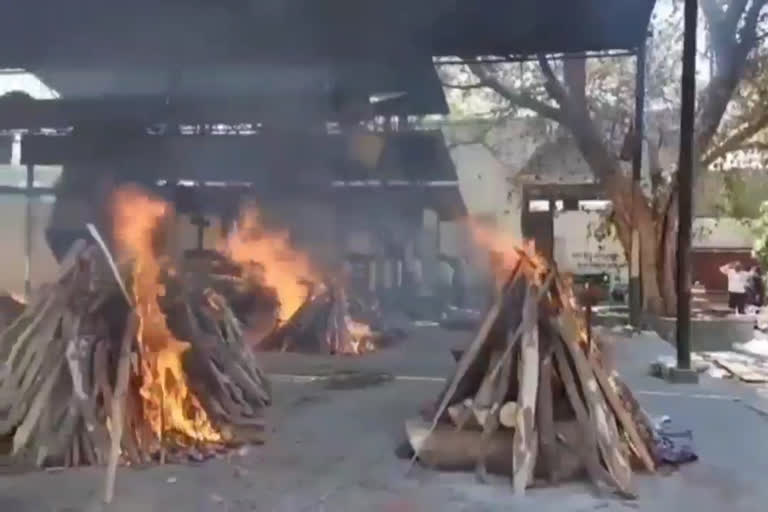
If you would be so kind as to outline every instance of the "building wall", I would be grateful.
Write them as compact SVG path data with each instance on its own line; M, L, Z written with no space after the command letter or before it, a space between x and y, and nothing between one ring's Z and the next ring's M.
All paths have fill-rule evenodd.
M570 272L578 275L607 273L611 275L613 279L626 283L628 278L626 261L623 248L617 239L613 237L600 240L596 236L592 235L603 223L600 213L581 211L566 211L557 213L554 218L554 256L560 270Z
M3 243L2 260L0 267L0 293L4 292L24 295L26 262L25 255L25 223L27 199L20 195L0 195L0 239ZM38 199L31 199L32 225L31 280L33 289L55 278L58 266L45 240L45 229L52 210L52 199Z
M577 148L562 133L547 129L539 120L528 118L515 120L495 125L479 143L477 135L488 129L487 125L467 123L445 129L446 140L452 145L451 154L458 173L460 190L471 216L494 219L497 228L521 239L522 186L526 183L563 183L578 177L586 180L578 166L582 160ZM694 269L694 279L711 281L719 287L719 276L708 277L716 264L721 258L710 254L749 255L753 242L750 225L739 220L711 217L722 194L722 176L709 172L705 179L698 180L695 193L697 214L703 216L695 219L693 229L697 263ZM608 271L620 280L627 281L627 268L623 249L616 238L598 241L591 234L600 222L599 214L575 211L556 213L554 220L555 258L561 268L575 273L594 273ZM659 153L660 164L665 168L673 168L677 157L676 138L665 137L666 143ZM645 146L643 176L647 182L649 175L649 153ZM525 169L535 154L541 156L535 169ZM544 145L552 146L551 154L540 155L537 151ZM629 170L629 162L623 162L624 166Z

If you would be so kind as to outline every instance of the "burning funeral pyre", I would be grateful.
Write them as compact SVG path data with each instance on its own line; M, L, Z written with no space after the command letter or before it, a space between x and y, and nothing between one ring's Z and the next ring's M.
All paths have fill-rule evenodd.
M249 295L267 297L259 303L262 307L246 307L238 313L253 332L256 347L260 350L356 355L372 351L389 338L389 334L372 330L369 324L352 318L349 309L349 299L340 276L328 277L328 273L318 269L306 254L292 246L288 232L267 229L262 222L257 207L248 204L242 211L237 226L228 237L220 252L241 269L239 277L251 291ZM274 293L273 310L269 311L269 290Z
M118 189L114 199L114 235L120 263L115 265L97 245L78 241L62 263L57 281L42 287L20 316L0 335L0 357L4 370L0 376L0 437L11 437L11 457L39 465L101 464L118 456L126 463L144 463L156 460L198 460L233 445L264 440L264 408L270 404L270 386L243 342L241 328L224 297L203 279L193 279L175 267L164 248L164 223L172 213L167 204L135 188Z
M632 467L653 471L656 465L649 422L626 386L604 366L598 346L589 342L582 316L577 310L572 292L553 268L528 251L504 249L506 269L498 299L488 313L474 338L461 354L456 371L424 419L406 422L406 431L414 458L427 465L446 470L467 470L474 467L482 480L487 471L509 476L517 493L540 481L552 483L586 474L597 485L604 485L626 496L633 496Z

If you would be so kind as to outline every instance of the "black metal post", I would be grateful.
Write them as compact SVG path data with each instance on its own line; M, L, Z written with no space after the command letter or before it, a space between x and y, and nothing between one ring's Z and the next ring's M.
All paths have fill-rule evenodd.
M635 201L643 199L637 197L641 189L642 159L642 152L644 136L644 111L646 87L645 83L646 53L645 40L638 49L636 59L635 117L633 131L632 176L632 231L630 261L629 299L630 303L630 322L633 327L640 328L643 301L640 274L641 243L634 213L635 209Z
M25 297L29 300L31 293L32 249L33 213L32 206L35 168L34 164L27 164L26 169L25 207L25 279L24 283L25 291Z
M678 190L679 224L677 242L677 321L676 331L677 351L677 367L681 370L691 370L690 343L691 285L690 259L692 215L692 197L694 161L694 139L695 93L697 16L698 0L685 0L684 15L684 38L681 86L682 92L680 134L680 147L678 169Z

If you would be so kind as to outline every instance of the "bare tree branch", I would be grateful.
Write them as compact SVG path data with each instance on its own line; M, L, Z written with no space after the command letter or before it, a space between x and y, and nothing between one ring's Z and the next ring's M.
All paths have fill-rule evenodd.
M699 116L698 125L699 129L695 139L695 150L699 153L706 150L717 131L729 102L742 77L748 54L754 46L756 34L756 27L760 13L768 0L753 0L743 18L743 23L739 32L738 42L735 37L714 39L716 54L720 56L715 76L711 80L702 97L702 109ZM740 5L745 8L746 0L734 0L729 9L730 17L725 16L729 23L735 16L731 10ZM734 26L731 35L736 31ZM736 22L742 18L738 16Z
M537 59L542 72L545 78L545 88L550 95L561 107L561 108L567 105L568 93L555 75L554 72L545 55L538 55Z
M564 122L564 117L561 109L547 104L539 100L528 94L512 90L503 84L495 77L486 70L484 66L479 64L468 64L470 69L477 77L482 85L492 90L501 97L512 104L532 111L543 117L559 122Z
M441 82L441 85L446 88L460 90L475 90L487 87L481 82L470 84L454 84L443 82Z
M736 129L730 132L725 139L721 141L706 151L702 157L701 162L703 166L707 167L713 163L718 159L733 151L742 149L745 142L768 126L768 110L762 110L756 117L746 122Z

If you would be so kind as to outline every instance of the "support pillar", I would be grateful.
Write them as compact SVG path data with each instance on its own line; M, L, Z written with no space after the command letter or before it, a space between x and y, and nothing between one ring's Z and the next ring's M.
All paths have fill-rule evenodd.
M34 164L26 164L26 171L25 206L25 276L24 284L26 300L30 299L32 288L31 281L32 261L32 247L33 219L32 204L35 168Z
M636 201L642 201L643 197L638 197L641 193L642 154L644 137L645 75L646 61L646 46L645 41L637 50L636 61L635 117L633 129L632 178L632 230L630 260L629 290L630 324L636 329L641 327L643 304L642 289L640 271L640 247L641 241L635 217L635 211Z
M691 293L691 281L690 260L692 220L692 197L694 161L694 126L696 85L695 81L696 63L696 45L698 0L685 0L684 15L684 38L681 86L682 91L679 158L678 169L678 190L679 224L677 242L677 318L676 327L677 361L676 374L686 378L681 379L677 377L673 380L695 381L696 375L691 369L690 339Z

